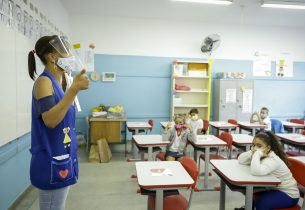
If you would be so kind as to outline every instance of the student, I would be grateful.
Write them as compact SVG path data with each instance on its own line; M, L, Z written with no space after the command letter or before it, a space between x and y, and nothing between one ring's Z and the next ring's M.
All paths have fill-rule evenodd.
M198 109L194 108L190 110L189 115L189 119L185 122L188 124L192 127L193 131L197 134L201 134L203 127L203 120L199 118L198 113L199 115L199 113Z
M251 150L243 153L238 157L238 162L241 164L250 165L250 170L252 175L259 176L267 175L269 174L278 178L282 182L277 187L271 188L265 190L261 192L257 193L258 194L254 201L253 205L256 210L271 210L275 209L288 208L293 206L298 203L299 197L299 192L296 181L293 177L291 172L288 167L289 164L286 156L281 146L272 132L267 131L265 132L260 132L255 136L253 141ZM242 208L234 208L237 209L244 209Z
M260 111L260 114L259 114L256 112L254 112L251 116L250 122L252 123L256 123L257 122L261 125L265 125L265 129L263 130L270 131L271 131L272 127L271 125L271 121L268 115L269 113L269 109L265 107L262 107Z
M31 119L32 123L31 132L31 149L30 178L32 185L38 188L39 198L39 205L41 210L65 210L65 203L69 190L69 186L77 182L78 176L77 144L75 126L75 109L73 105L74 100L78 92L82 90L88 89L89 81L84 69L75 76L74 80L70 88L65 93L65 85L64 72L71 70L74 58L70 51L71 47L63 37L55 36L45 36L40 38L35 45L35 49L29 52L28 57L28 70L30 78L35 80L32 95L32 115ZM36 74L35 53L44 65L44 71L35 79Z
M164 130L162 136L164 141L170 141L170 143L167 147L165 155L165 158L167 161L180 160L181 157L185 156L185 152L187 144L187 140L194 141L195 141L196 137L196 135L192 127L185 123L185 116L178 115L174 117L175 126L173 127L172 128L169 122L168 124Z

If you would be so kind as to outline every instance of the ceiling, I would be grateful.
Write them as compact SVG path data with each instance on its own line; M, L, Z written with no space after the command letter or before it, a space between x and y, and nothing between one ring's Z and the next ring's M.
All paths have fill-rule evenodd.
M61 0L65 8L72 17L76 15L109 16L121 17L140 18L155 18L164 20L187 21L198 21L203 22L227 24L227 23L236 24L267 25L280 26L301 27L305 27L305 10L296 10L280 9L264 8L260 7L260 0L234 0L233 4L227 6L221 5L214 5L180 2L173 2L169 0L85 0Z

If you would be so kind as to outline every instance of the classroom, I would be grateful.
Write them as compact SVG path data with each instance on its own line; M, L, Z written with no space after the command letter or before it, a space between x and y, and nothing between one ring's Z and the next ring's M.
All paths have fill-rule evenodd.
M0 92L2 98L0 108L0 210L89 210L93 209L162 210L251 210L294 210L305 209L304 195L305 181L302 177L305 167L305 0L65 0L0 0L0 61L1 65Z

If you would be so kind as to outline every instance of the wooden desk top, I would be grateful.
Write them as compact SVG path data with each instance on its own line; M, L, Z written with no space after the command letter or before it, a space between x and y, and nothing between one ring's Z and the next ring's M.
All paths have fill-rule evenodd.
M193 146L197 147L201 147L216 146L225 146L226 144L227 143L217 137L213 135L197 135L197 140L194 142L189 141Z
M208 123L213 127L220 129L231 128L235 128L239 126L237 125L236 125L223 121L212 121Z
M254 137L246 134L231 134L233 138L233 143L240 144L252 144Z
M106 121L114 122L116 121L120 121L124 122L122 121L127 121L127 118L109 118L95 117L90 117L89 121L91 122Z
M146 161L144 162L136 162L136 170L138 182L139 186L145 188L173 188L188 187L194 184L194 180L190 176L184 168L179 161ZM155 171L159 169L167 169L172 173L168 175L154 176L152 171Z
M165 145L169 144L171 142L167 141L162 141L162 135L133 135L133 139L136 143L137 144L142 147L148 146Z
M281 183L281 181L277 178L273 176L269 175L263 176L257 176L251 175L250 170L250 166L248 165L243 165L238 163L238 160L210 160L210 162L213 166L217 172L218 172L227 180L234 184L241 185L254 185L258 186L269 185L276 185Z

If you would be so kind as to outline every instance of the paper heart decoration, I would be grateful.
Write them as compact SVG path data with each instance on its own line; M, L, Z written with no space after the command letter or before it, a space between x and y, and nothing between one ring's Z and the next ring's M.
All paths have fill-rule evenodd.
M69 172L69 170L67 169L63 170L60 170L59 173L60 177L64 179L66 178Z

